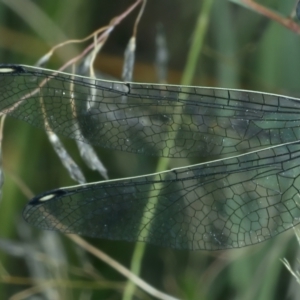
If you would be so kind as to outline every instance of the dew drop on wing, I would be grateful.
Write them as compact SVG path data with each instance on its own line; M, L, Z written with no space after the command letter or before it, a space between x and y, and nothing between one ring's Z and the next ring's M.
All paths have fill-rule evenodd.
M246 243L243 241L239 241L238 244L240 248L241 246L241 248L246 246Z
M203 240L206 241L210 241L210 235L206 233L203 235Z

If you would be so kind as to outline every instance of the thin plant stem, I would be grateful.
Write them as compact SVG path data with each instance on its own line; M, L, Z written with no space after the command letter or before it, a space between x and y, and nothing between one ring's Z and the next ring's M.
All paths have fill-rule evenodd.
M210 17L211 8L214 0L205 0L202 5L202 6L197 22L190 50L188 54L187 62L186 64L181 83L187 85L191 84L192 80L194 76L197 64L201 51L203 47L203 42L206 35L207 30ZM142 261L146 247L145 243L137 243L133 255L131 265L131 272L137 275L140 273ZM123 300L131 300L133 296L135 288L134 284L131 280L126 287L123 297ZM169 158L161 158L158 162L156 172L160 172L166 170L169 164ZM149 198L154 197L150 192ZM140 224L144 224L143 220Z

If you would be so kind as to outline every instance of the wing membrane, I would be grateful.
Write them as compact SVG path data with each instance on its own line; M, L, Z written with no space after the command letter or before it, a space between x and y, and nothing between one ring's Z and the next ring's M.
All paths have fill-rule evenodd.
M166 172L123 180L96 183L54 190L35 197L27 206L24 212L25 219L30 223L42 229L58 230L67 233L76 233L88 236L115 240L140 241L178 249L203 250L216 250L242 247L258 243L270 238L298 224L300 219L300 196L299 192L300 180L299 158L300 154L300 142L250 153L231 158L173 170Z
M151 175L106 182L95 183L54 190L35 197L25 208L24 217L30 223L41 228L96 237L134 241L142 241L178 249L213 250L242 247L263 241L284 231L299 223L300 211L299 205L300 167L298 161L300 153L299 128L300 103L298 99L272 94L240 90L164 85L141 84L106 81L25 66L0 65L0 111L38 127L75 139L85 141L111 149L169 157L191 157L232 156L228 158Z
M26 66L12 66L13 72L0 72L0 111L39 127L73 139L86 140L93 144L116 150L170 157L181 157L232 156L243 152L262 149L272 145L278 145L298 141L300 137L300 103L298 99L272 94L248 91L199 87L126 83L100 80ZM2 69L8 70L6 64Z

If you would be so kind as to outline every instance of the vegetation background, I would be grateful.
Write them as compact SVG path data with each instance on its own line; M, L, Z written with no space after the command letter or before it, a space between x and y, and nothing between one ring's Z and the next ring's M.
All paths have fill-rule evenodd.
M179 84L191 49L193 38L199 19L208 21L207 31L203 32L204 43L197 55L196 69L192 84L198 85L258 90L295 96L299 95L300 45L299 36L287 28L238 4L223 0L163 0L150 0L147 4L138 29L134 80L141 82L158 82L154 63L156 50L155 41L158 23L163 26L169 51L168 83ZM28 188L35 194L58 187L74 184L63 167L50 145L44 132L17 120L8 118L5 125L3 147L3 166L5 178L0 206L0 299L121 299L127 280L116 271L84 251L60 233L49 233L27 226L21 216L23 208L28 200ZM293 265L299 255L299 248L292 229L267 242L250 247L228 251L206 252L177 251L148 245L142 261L141 278L160 290L181 299L298 299L299 287L279 259L286 257ZM53 46L68 39L82 38L108 23L112 18L126 10L133 0L88 0L40 1L18 0L1 0L0 5L0 61L4 63L19 63L32 65ZM120 79L124 50L132 33L132 28L138 9L115 28L96 61L96 69ZM157 159L120 152L97 149L98 154L108 170L110 178L119 178L155 172ZM125 242L89 239L90 243L107 253L129 268L135 244ZM272 9L284 17L289 17L295 6L296 0L261 0L260 3ZM77 45L59 51L47 67L57 68L82 49L83 45ZM83 169L89 182L103 180L95 172L89 171L82 163L73 141L65 139L64 144ZM134 299L153 299L138 288L135 292ZM34 278L45 279L44 283L34 281Z

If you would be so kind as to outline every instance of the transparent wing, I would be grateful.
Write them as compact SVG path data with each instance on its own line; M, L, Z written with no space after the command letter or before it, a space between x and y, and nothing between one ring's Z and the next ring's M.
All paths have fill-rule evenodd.
M300 140L300 103L298 99L258 92L214 88L126 83L99 80L43 69L26 66L2 65L0 69L0 112L8 114L35 126L46 129L73 139L85 141L111 149L169 157L179 157L232 156L244 151L255 150Z
M54 190L35 197L25 208L24 217L30 223L42 229L58 230L67 233L75 233L93 237L131 241L141 241L172 248L196 250L200 249L213 250L242 247L264 241L298 224L300 219L300 168L299 164L300 150L300 143L284 145L231 158L173 170L162 173L128 179L97 183Z

